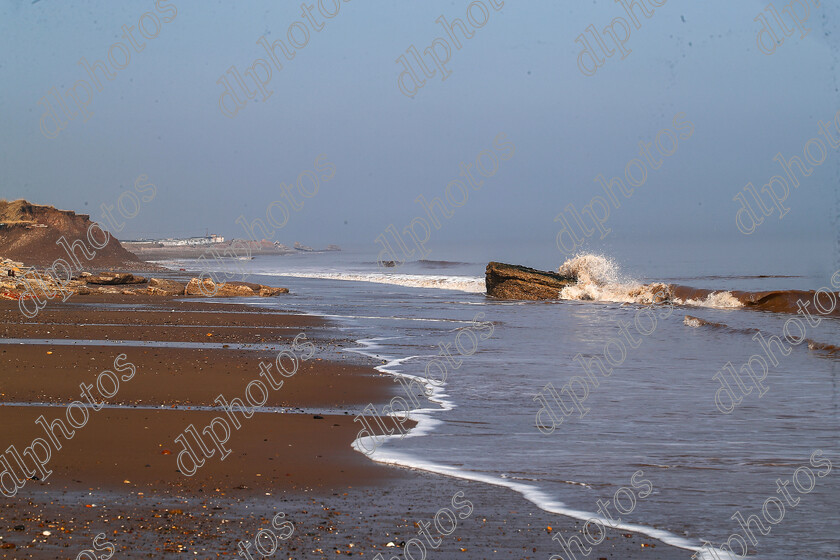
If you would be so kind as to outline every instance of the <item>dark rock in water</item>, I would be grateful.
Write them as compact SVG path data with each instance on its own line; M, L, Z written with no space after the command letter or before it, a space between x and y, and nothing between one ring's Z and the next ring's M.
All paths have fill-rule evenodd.
M564 276L553 272L542 271L526 267L495 262L490 262L486 269L486 291L488 296L504 299L535 300L557 299L559 290L569 285L576 283L576 278Z
M383 267L396 267L396 265L395 261L390 260L388 261L382 261L381 263Z
M272 297L276 295L281 294L289 293L288 288L276 287L272 287L261 285L259 291L259 295L262 297Z
M145 283L146 279L142 276L138 276L128 273L113 273L105 272L100 274L87 277L84 279L88 284L101 285L112 285L135 284Z

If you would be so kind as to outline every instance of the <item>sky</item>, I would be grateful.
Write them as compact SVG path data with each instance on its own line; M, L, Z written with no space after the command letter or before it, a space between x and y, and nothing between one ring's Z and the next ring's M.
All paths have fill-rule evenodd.
M829 149L826 161L789 193L785 218L773 213L749 236L737 231L733 198L751 182L758 188L781 171L774 155L802 156L806 141L819 135L818 120L831 122L839 108L837 70L839 9L826 2L810 6L805 38L797 29L769 56L756 46L761 24L754 19L771 3L751 0L669 0L646 16L636 9L640 27L631 26L624 59L616 52L588 77L578 68L579 36L592 24L597 31L627 14L618 0L480 0L488 19L468 40L457 32L461 49L452 45L446 80L439 71L409 98L398 88L402 56L413 44L421 53L438 38L453 42L437 18L484 17L481 8L464 1L341 1L337 15L325 19L312 1L316 32L299 2L265 1L115 1L0 0L0 197L48 204L101 218L101 205L115 205L143 174L157 191L116 234L122 238L204 235L205 230L239 238L246 234L236 220L266 219L267 207L319 159L336 170L274 233L272 240L311 244L369 244L392 223L400 230L426 211L414 199L444 197L448 183L459 178L461 162L473 163L501 132L516 149L498 168L433 234L436 243L534 240L553 245L559 227L554 218L570 203L579 209L604 192L593 178L621 176L643 142L651 142L681 112L694 131L608 216L609 239L684 238L734 239L746 248L780 238L799 238L831 247L837 233L839 150ZM265 88L274 92L266 99L259 93L231 118L220 111L221 79L233 65L241 73L267 54L258 39L289 41L287 33L293 23L293 38L304 43L303 26L311 36L292 60L281 58ZM92 91L87 120L79 113L51 138L42 131L43 99L54 87L63 97L80 80L91 80L79 61L103 61L114 75ZM110 51L120 70L108 62L109 49L118 41L128 45L123 26L146 45L125 62L120 46ZM136 29L141 16L151 39L142 39ZM73 90L84 101L84 85ZM441 40L435 50L445 59Z

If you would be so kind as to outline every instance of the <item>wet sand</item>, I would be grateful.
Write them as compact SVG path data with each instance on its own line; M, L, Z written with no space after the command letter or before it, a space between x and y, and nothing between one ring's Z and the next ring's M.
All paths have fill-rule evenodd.
M119 393L106 401L111 404L140 405L218 406L213 402L220 393L229 401L237 397L245 400L245 389L249 381L260 378L260 362L271 364L274 372L276 354L263 350L246 351L242 350L120 346L119 342L106 346L70 346L43 344L0 344L0 357L8 371L16 373L3 381L0 402L70 403L74 400L82 400L79 383L95 383L100 371L115 369L113 363L116 356L122 353L137 368L132 380L120 382ZM368 367L330 362L315 357L307 362L300 361L297 373L284 381L283 386L275 391L269 390L265 407L313 407L346 408L356 406L360 409L370 402L387 401L396 383ZM280 348L291 346L292 338L275 340Z
M362 426L352 420L370 402L383 406L400 387L354 355L343 360L337 350L353 345L322 319L231 304L124 296L95 299L80 295L65 303L51 302L33 321L20 315L15 302L0 302L0 334L6 338L58 339L52 343L22 344L0 343L0 421L3 450L14 444L20 452L36 437L46 437L35 418L64 418L66 405L80 398L79 382L94 383L100 371L112 368L114 357L123 352L138 370L107 403L122 405L90 412L89 421L53 452L47 467L53 471L47 480L28 480L13 498L0 497L0 558L76 558L102 532L118 551L113 558L238 558L237 542L253 538L259 529L268 527L275 512L284 511L297 530L271 558L312 558L344 555L406 558L402 545L417 534L419 521L431 521L459 489L476 510L425 556L441 558L544 558L561 552L551 533L578 534L583 523L543 512L510 490L375 464L349 446ZM278 352L268 345L288 346L300 331L316 344L316 354L277 390L270 392L266 407L284 407L285 412L257 412L231 433L227 446L232 452L222 462L217 451L191 478L179 472L175 457L181 447L174 440L190 423L200 430L224 411L189 409L211 405L218 394L243 398L246 385L259 376L259 361L272 362ZM689 558L691 554L636 535L613 533L591 552L590 558ZM214 348L142 347L119 345L124 341L214 343ZM114 341L106 346L92 343L67 346L56 343L67 340Z

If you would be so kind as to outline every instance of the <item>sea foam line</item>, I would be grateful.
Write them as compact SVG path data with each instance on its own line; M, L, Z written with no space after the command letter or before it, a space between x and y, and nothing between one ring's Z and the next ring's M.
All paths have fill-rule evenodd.
M513 490L544 511L584 521L595 518L606 526L648 536L670 546L696 552L699 560L717 560L707 549L703 549L687 539L666 531L639 524L623 523L615 524L599 515L570 508L544 491L531 485L490 475L481 474L408 456L404 453L383 450L388 439L402 439L406 437L420 437L430 433L443 422L432 417L432 413L453 410L456 406L448 397L442 387L429 384L425 378L399 372L392 368L418 356L410 356L402 358L392 358L378 353L374 355L371 351L383 348L378 342L403 337L381 337L356 340L363 348L345 348L346 351L354 352L376 359L388 359L386 364L375 366L376 370L390 375L416 381L422 385L432 389L432 394L427 396L428 400L439 406L434 408L430 407L411 410L411 418L417 421L416 427L401 435L387 435L384 442L377 445L373 442L375 449L371 455L364 453L362 442L375 438L369 436L358 438L351 444L355 451L365 454L376 463L415 469L460 479L480 482ZM714 549L720 559L735 560L735 556L718 549Z
M452 290L473 293L485 293L485 279L480 277L433 275L415 275L403 274L369 273L322 272L316 273L294 272L266 272L265 274L274 276L308 278L365 282L396 285L409 287Z

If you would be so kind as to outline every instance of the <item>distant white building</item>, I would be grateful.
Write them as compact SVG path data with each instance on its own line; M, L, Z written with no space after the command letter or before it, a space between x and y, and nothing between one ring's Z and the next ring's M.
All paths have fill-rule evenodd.
M184 238L186 239L170 238L157 241L164 246L194 246L209 245L219 243L223 243L225 239L222 235L212 234L211 235L200 237Z

